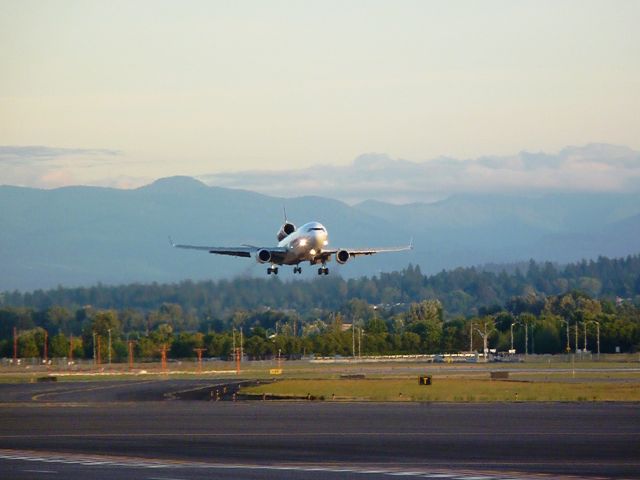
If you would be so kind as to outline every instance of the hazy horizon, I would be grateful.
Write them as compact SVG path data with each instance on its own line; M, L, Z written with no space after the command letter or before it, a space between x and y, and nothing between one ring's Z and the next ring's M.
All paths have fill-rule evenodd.
M397 204L438 201L456 194L492 194L541 195L560 192L611 193L640 193L640 153L627 147L604 144L590 144L582 146L567 146L556 153L536 152L522 152L505 156L487 155L471 159L457 159L450 157L441 157L420 161L393 158L386 154L370 153L360 155L347 165L315 165L310 167L275 170L253 170L229 171L190 176L208 185L250 191L277 197L292 198L312 195L337 199L350 204L373 200ZM41 146L21 147L0 146L0 163L18 165L31 162L31 157L44 158L60 155L83 156L118 156L120 152L107 150L55 149ZM109 182L65 183L60 185L24 184L16 182L10 185L46 189L70 186L92 186L131 189L148 185L163 177L155 177L120 185Z
M444 157L475 160L484 156L514 157L521 151L556 153L568 145L603 143L626 146L640 152L638 113L640 109L640 3L631 1L499 1L475 2L369 1L312 3L292 1L186 2L85 2L4 1L0 7L0 52L5 70L0 80L0 143L5 149L0 159L0 183L50 187L77 184L134 187L160 177L176 175L202 176L236 172L305 170L320 165L349 169L354 158L371 151L416 163ZM517 173L503 181L512 185L529 183ZM486 180L481 175L469 177L468 187L480 186ZM595 176L602 165L581 166ZM434 191L448 189L446 184L432 186Z

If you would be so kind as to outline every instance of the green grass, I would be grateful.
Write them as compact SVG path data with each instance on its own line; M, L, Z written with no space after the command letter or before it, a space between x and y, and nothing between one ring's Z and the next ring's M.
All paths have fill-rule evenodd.
M300 397L310 394L315 397L328 400L395 401L441 402L503 402L526 401L542 402L561 401L640 401L640 382L626 383L583 383L492 381L485 379L468 379L434 378L431 386L419 385L417 379L390 379L341 380L331 379L290 379L268 384L242 389L242 393L259 395L266 394Z

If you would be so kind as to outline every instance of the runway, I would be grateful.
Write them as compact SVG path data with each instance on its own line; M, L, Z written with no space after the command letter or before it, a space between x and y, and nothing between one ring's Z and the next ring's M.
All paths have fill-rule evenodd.
M169 393L215 388L215 382L173 380L130 383L126 385L101 382L78 384L0 386L0 472L10 473L10 478L45 478L79 476L90 478L173 478L188 479L211 478L335 478L375 479L402 476L428 478L536 478L541 474L562 477L640 478L640 408L634 404L577 403L573 404L400 404L317 402L241 402L181 401ZM153 401L132 400L144 392L152 392Z

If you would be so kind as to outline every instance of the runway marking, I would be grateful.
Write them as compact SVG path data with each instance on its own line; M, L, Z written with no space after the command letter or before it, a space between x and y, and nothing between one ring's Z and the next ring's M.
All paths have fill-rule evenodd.
M150 380L128 383L118 383L110 385L102 385L82 388L78 388L65 390L60 390L44 392L31 396L31 400L35 402L39 402L41 397L52 395L60 395L72 393L85 392L99 390L103 390L113 388L121 387L124 385L132 386L130 385L140 385L148 383L156 382L158 380L154 379Z
M28 469L27 469L20 470L28 473L38 473L51 474L55 474L59 473L57 471L49 470Z
M174 477L148 477L148 480L187 480L185 479Z
M429 437L460 437L460 432L374 432L311 432L195 432L191 433L185 432L152 432L146 433L142 432L120 433L64 433L42 434L38 433L30 434L0 434L0 439L39 438L126 438L135 437L139 438L152 437L174 437L178 438L187 437L194 437L213 438L217 437L226 438L260 437L264 438L315 437L328 437L373 436L378 437L382 436L393 437L403 436L412 437L422 436ZM577 431L575 432L526 432L527 437L537 436L542 437L551 436L556 437L560 436L567 437L600 436L602 431ZM622 437L640 437L640 431L631 431L627 432L608 432L607 436ZM487 432L468 432L464 431L463 436L487 436Z
M0 459L91 466L119 466L127 468L162 469L178 469L227 470L242 470L267 471L271 470L301 472L353 473L362 475L373 474L389 476L398 476L428 478L446 478L454 480L528 480L549 478L562 479L576 479L577 477L569 475L550 475L530 473L485 471L485 475L478 475L478 471L473 473L468 470L473 466L484 467L484 462L465 462L458 471L450 469L450 464L442 465L448 468L439 469L437 464L430 466L431 471L421 470L403 470L402 467L392 466L373 470L369 467L364 466L296 464L289 465L223 464L187 461L150 459L131 457L108 456L79 454L66 454L49 452L23 451L0 449ZM177 477L147 477L151 480L184 480ZM34 470L29 471L44 473L59 473L52 470ZM523 462L522 465L533 466L535 462ZM593 465L604 466L603 462L594 462ZM504 465L513 466L518 464L509 462ZM545 462L539 465L549 465ZM584 466L590 464L580 463Z

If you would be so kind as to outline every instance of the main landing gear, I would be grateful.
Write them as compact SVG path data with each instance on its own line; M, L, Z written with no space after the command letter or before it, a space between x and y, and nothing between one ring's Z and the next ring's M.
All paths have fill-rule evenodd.
M324 264L322 267L318 268L318 275L328 275L329 271L328 266L327 268Z
M302 272L302 268L300 266L296 266L293 268L293 272L294 274L298 273L296 274L301 274Z
M278 273L278 267L274 266L269 266L267 270L267 274L269 275L273 273L275 275L279 274Z

